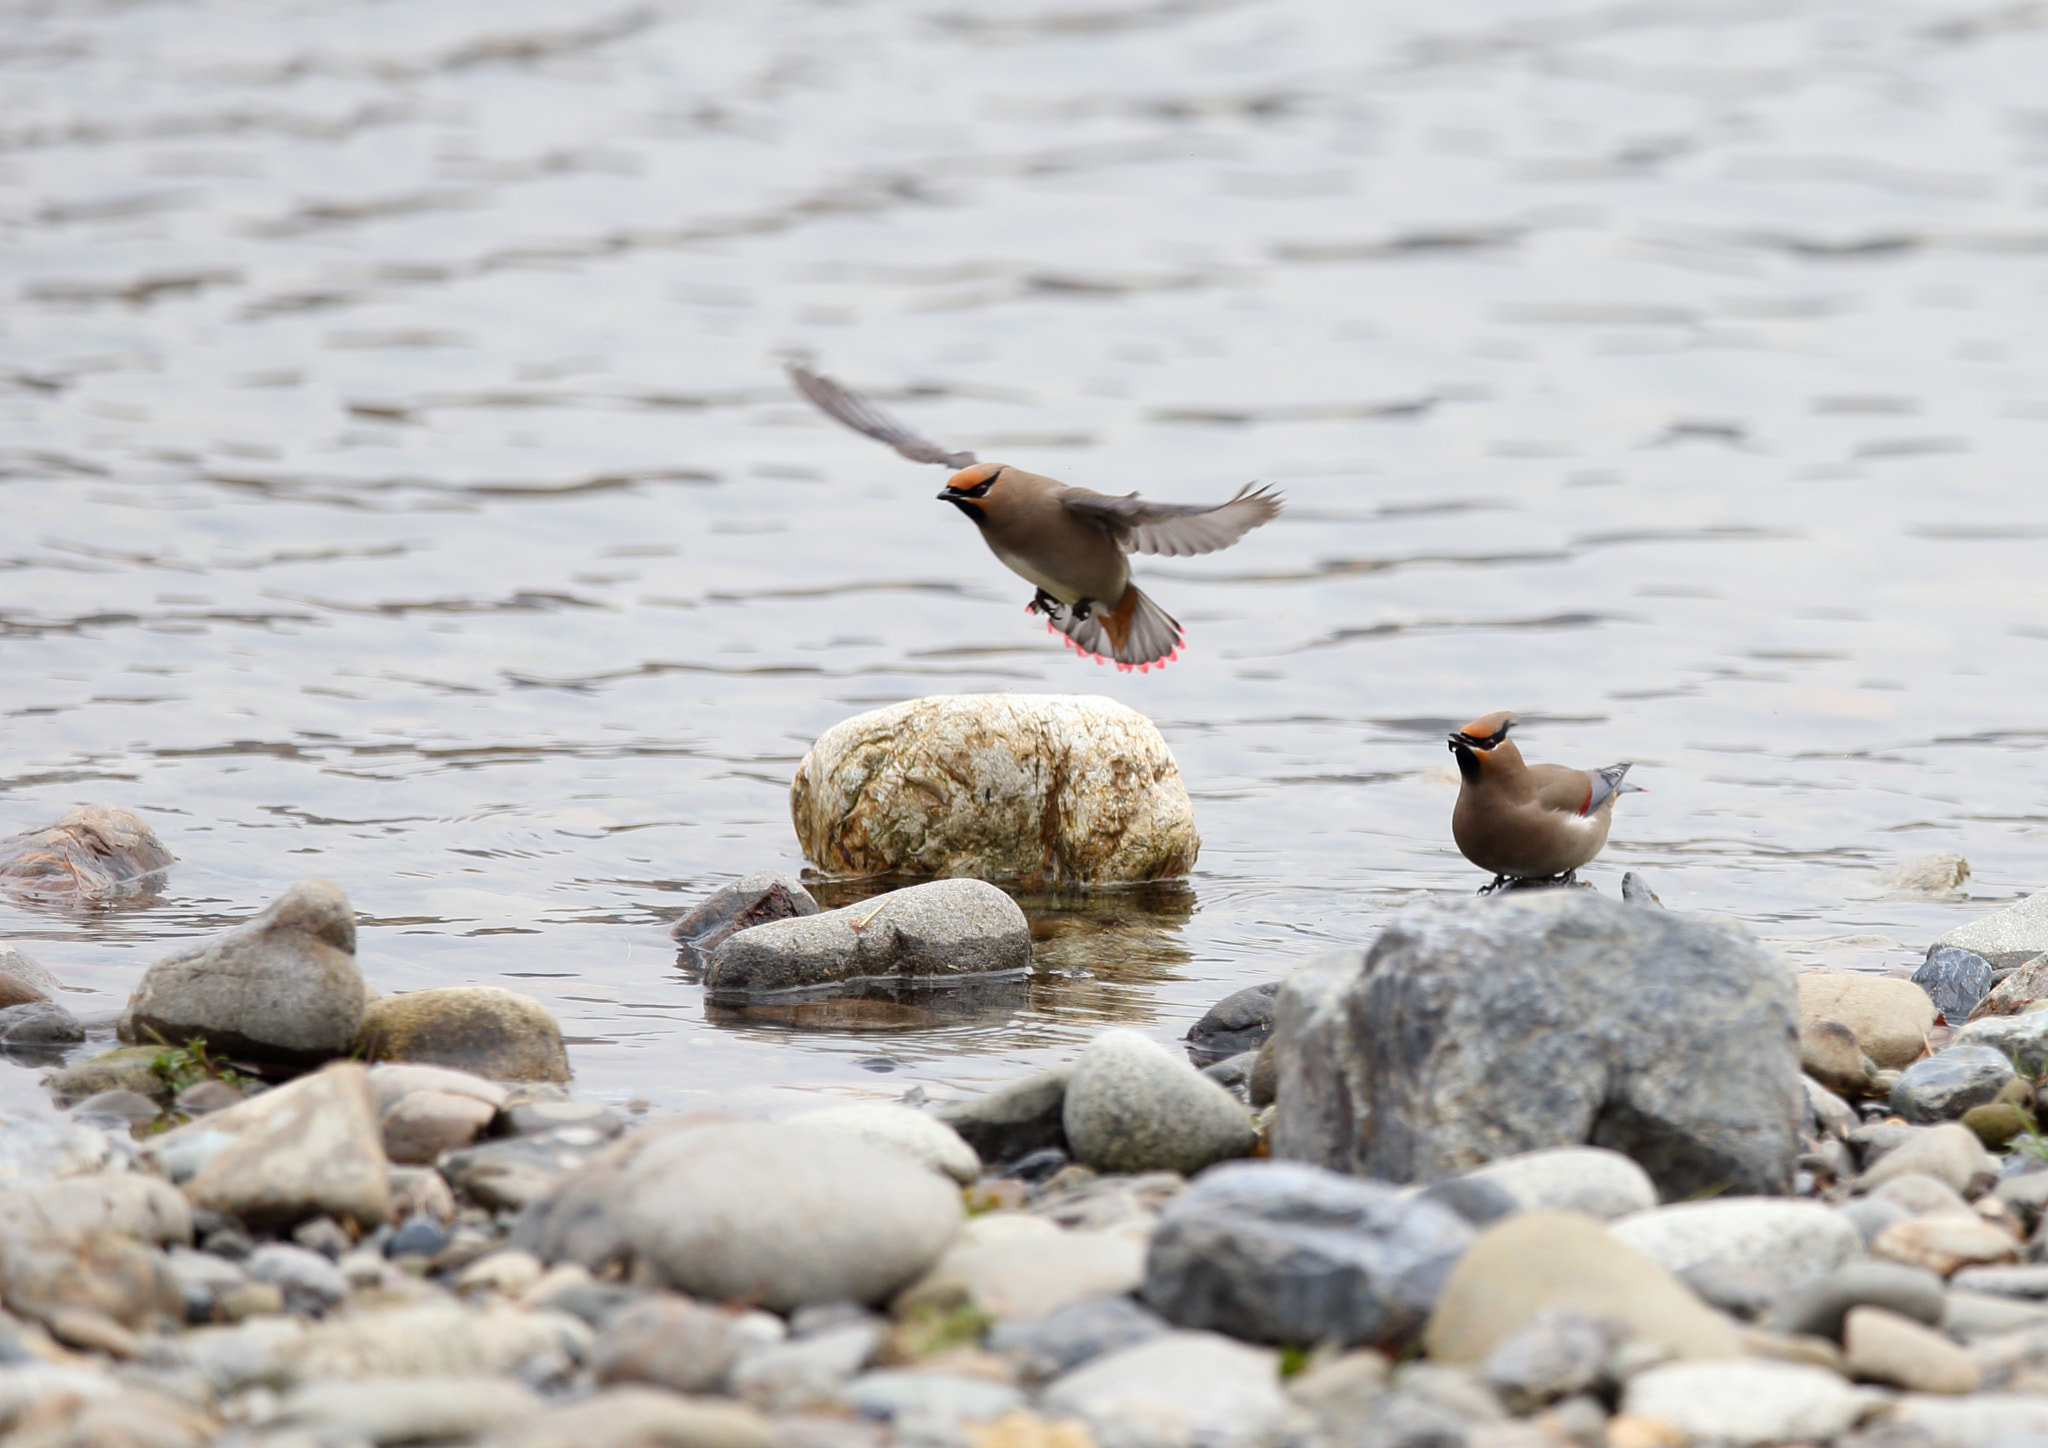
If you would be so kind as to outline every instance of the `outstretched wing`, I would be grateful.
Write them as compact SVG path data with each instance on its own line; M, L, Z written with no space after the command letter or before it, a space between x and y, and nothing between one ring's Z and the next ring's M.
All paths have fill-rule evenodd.
M1246 486L1227 502L1212 506L1151 503L1134 494L1114 497L1071 487L1061 497L1066 510L1107 530L1126 552L1170 556L1194 556L1231 546L1252 529L1273 519L1282 509L1281 497L1266 486Z
M788 368L792 382L802 394L825 413L849 427L886 444L910 460L921 463L942 464L956 469L966 467L977 461L974 453L949 451L923 438L865 399L834 381L793 363Z

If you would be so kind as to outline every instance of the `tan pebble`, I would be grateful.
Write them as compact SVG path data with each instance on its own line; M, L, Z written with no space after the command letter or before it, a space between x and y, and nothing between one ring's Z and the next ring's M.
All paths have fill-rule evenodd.
M460 1270L453 1283L458 1292L494 1291L509 1296L517 1296L531 1288L541 1280L545 1269L537 1257L523 1251L501 1250L479 1257Z
M984 1425L969 1428L968 1435L969 1448L1095 1448L1095 1443L1086 1425L1078 1419L1047 1419L1025 1411L1015 1411Z
M1639 1415L1622 1414L1609 1419L1606 1428L1608 1448L1682 1448L1687 1441L1684 1435L1663 1420Z
M238 1322L247 1318L276 1315L284 1311L284 1302L281 1289L269 1282L249 1282L229 1289L216 1298L213 1307L213 1315L224 1322Z
M1887 1227L1870 1244L1871 1255L1887 1260L1926 1267L1946 1277L1966 1266L2018 1261L2020 1244L2011 1234L1973 1214L1943 1212L1910 1218Z
M1907 1317L1876 1306L1866 1305L1851 1309L1844 1324L1845 1361L1850 1375L1861 1381L1879 1383L1916 1392L1957 1394L1977 1392L1983 1380L1980 1370L1965 1351L1941 1333Z

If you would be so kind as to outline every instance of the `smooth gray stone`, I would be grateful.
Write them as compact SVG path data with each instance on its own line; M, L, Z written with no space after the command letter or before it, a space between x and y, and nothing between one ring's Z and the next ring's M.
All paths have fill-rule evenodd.
M298 1246L274 1243L260 1247L240 1264L250 1277L276 1286L283 1294L287 1310L317 1316L347 1296L350 1289L346 1274L324 1255Z
M0 1008L0 1046L37 1046L75 1043L85 1040L85 1030L81 1022L65 1007L54 1001L33 1001Z
M1753 1264L1709 1261L1701 1263L1676 1274L1693 1292L1709 1305L1745 1321L1754 1321L1762 1316L1783 1296L1785 1281L1767 1268Z
M1418 1335L1454 1262L1476 1235L1469 1223L1448 1208L1382 1183L1358 1180L1303 1163L1232 1163L1207 1171L1165 1209L1149 1243L1142 1297L1154 1310L1179 1327L1216 1330L1244 1340L1289 1344L1332 1342L1400 1349Z
M1882 1198L1865 1196L1851 1199L1835 1209L1855 1226L1866 1247L1888 1227L1913 1215L1909 1209L1897 1202Z
M536 1136L568 1127L586 1128L606 1140L618 1136L624 1128L623 1117L602 1102L583 1100L554 1101L546 1100L529 1100L514 1103L504 1108L494 1121L494 1128L500 1136Z
M1103 1355L1047 1384L1041 1399L1048 1416L1078 1416L1086 1421L1101 1448L1247 1448L1270 1441L1289 1407L1280 1385L1275 1352L1241 1343L1213 1333L1176 1331Z
M1542 1310L1526 1325L1502 1340L1485 1359L1481 1370L1486 1383L1511 1410L1519 1414L1531 1413L1560 1398L1595 1389L1604 1375L1610 1353L1616 1345L1615 1323L1569 1308Z
M1902 1074L1890 1093L1891 1108L1910 1122L1925 1123L1954 1120L1974 1106L1991 1101L2016 1077L2009 1057L1990 1046L1960 1044L1911 1064Z
M1998 1050L2014 1062L2018 1071L2037 1079L2048 1074L2048 1011L2030 1011L2021 1014L1985 1016L1964 1025L1957 1031L1949 1049L1964 1045L1985 1046Z
M2021 1300L1952 1288L1948 1292L1940 1327L1951 1336L1963 1342L2048 1325L2048 1307Z
M899 1152L804 1125L716 1121L672 1132L650 1143L623 1169L613 1210L639 1267L679 1291L713 1302L745 1301L780 1312L812 1304L883 1302L928 1271L951 1245L963 1218L960 1194L953 1182Z
M1941 1276L1927 1269L1868 1259L1847 1264L1785 1298L1768 1316L1765 1325L1778 1332L1824 1337L1840 1341L1847 1312L1858 1306L1878 1306L1931 1326L1942 1321L1947 1295Z
M466 1148L442 1153L435 1166L449 1184L492 1210L523 1209L544 1197L561 1179L578 1171L597 1154L603 1143L597 1140L563 1143L551 1133L539 1136L494 1139Z
M1386 1181L1430 1181L1500 1157L1551 1146L1590 1144L1620 1151L1645 1168L1666 1201L1704 1193L1779 1194L1791 1189L1803 1108L1795 985L1782 963L1738 928L1623 904L1588 890L1552 890L1469 900L1427 900L1402 908L1369 951L1337 956L1284 986L1275 1010L1281 1069L1272 1151Z
M1037 1073L992 1092L938 1108L937 1118L955 1130L989 1165L1003 1165L1047 1147L1069 1150L1063 1122L1065 1093L1073 1068L1064 1066Z
M1197 1067L1208 1066L1240 1053L1256 1050L1272 1032L1275 1001L1281 982L1276 980L1249 986L1234 992L1212 1006L1186 1034L1188 1055Z
M1090 1042L1076 1062L1065 1094L1062 1123L1075 1158L1097 1171L1117 1174L1169 1170L1188 1176L1216 1162L1250 1154L1258 1137L1249 1110L1222 1087L1202 1076L1180 1055L1133 1030L1104 1030Z
M1920 1135L1924 1129L1916 1126L1877 1121L1852 1128L1846 1139L1851 1148L1856 1154L1860 1166L1866 1170L1891 1151Z
M728 1375L728 1391L766 1410L776 1412L842 1404L844 1387L869 1362L882 1338L882 1329L875 1320L865 1319L806 1336L761 1346L742 1354Z
M163 1112L158 1103L150 1097L130 1090L116 1089L97 1093L74 1104L71 1109L74 1117L82 1121L116 1122L124 1126L153 1122Z
M1474 1226L1481 1226L1526 1209L1519 1197L1500 1185L1480 1177L1454 1177L1432 1185L1420 1192L1420 1198L1445 1206Z
M1994 972L1991 964L1975 952L1955 947L1943 947L1933 950L1911 977L1912 981L1926 990L1938 1010L1953 1024L1962 1024L1992 988Z
M1229 1091L1237 1099L1249 1105L1249 1086L1251 1073L1260 1054L1254 1050L1231 1056L1202 1067L1201 1074Z
M1165 1320L1126 1294L1079 1302L1036 1319L998 1322L989 1332L988 1348L1015 1360L1026 1379L1041 1381L1055 1377L1094 1358L1164 1333L1171 1327Z
M759 869L721 887L678 920L671 931L673 939L707 954L735 933L771 921L819 914L819 905L800 881L780 871Z
M1976 952L1996 968L2021 964L2048 949L2048 890L2043 890L2003 909L1946 932L1933 943L1929 952L1952 946Z
M917 885L832 911L771 922L732 935L711 954L704 976L707 992L729 998L817 988L858 981L886 979L906 983L941 984L957 978L1028 970L1031 962L1030 928L1022 911L1006 893L985 881L958 877Z
M223 934L173 952L148 967L131 999L134 1038L179 1044L203 1037L212 1053L309 1065L349 1053L362 1022L367 994L355 957L355 915L344 893L329 881L310 879L297 882L253 920Z
M2048 1301L2048 1264L2008 1265L1968 1267L1956 1272L1951 1280L1952 1289L2033 1302Z
M899 1438L907 1434L922 1436L957 1428L962 1424L986 1422L1026 1407L1024 1396L1017 1388L991 1380L938 1371L886 1369L864 1373L847 1384L843 1398L861 1415L895 1424Z
M1447 1187L1456 1181L1483 1182L1503 1189L1524 1210L1577 1211L1610 1222L1631 1214L1650 1210L1658 1206L1657 1188L1641 1166L1618 1152L1587 1146L1563 1146L1501 1157L1436 1187Z

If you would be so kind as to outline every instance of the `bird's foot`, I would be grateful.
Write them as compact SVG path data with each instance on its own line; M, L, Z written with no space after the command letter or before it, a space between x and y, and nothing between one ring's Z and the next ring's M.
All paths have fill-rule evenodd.
M1035 591L1034 597L1026 606L1027 613L1042 614L1050 620L1058 620L1062 615L1066 606L1040 588Z
M1477 894L1483 896L1495 893L1521 890L1571 887L1577 883L1575 869L1546 877L1529 877L1498 875L1488 885L1481 887Z

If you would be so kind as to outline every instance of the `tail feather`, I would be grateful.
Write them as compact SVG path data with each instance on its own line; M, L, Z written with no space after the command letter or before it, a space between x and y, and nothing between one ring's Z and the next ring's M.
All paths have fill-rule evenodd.
M1180 625L1135 585L1130 585L1114 609L1104 612L1099 607L1082 619L1070 609L1063 610L1048 623L1049 629L1064 636L1071 647L1102 662L1114 662L1121 671L1147 671L1155 665L1162 666L1176 658L1184 640Z
M1633 762L1623 762L1602 767L1591 772L1592 782L1587 802L1581 813L1589 816L1619 794L1630 792L1645 792L1644 787L1625 782L1625 777Z

